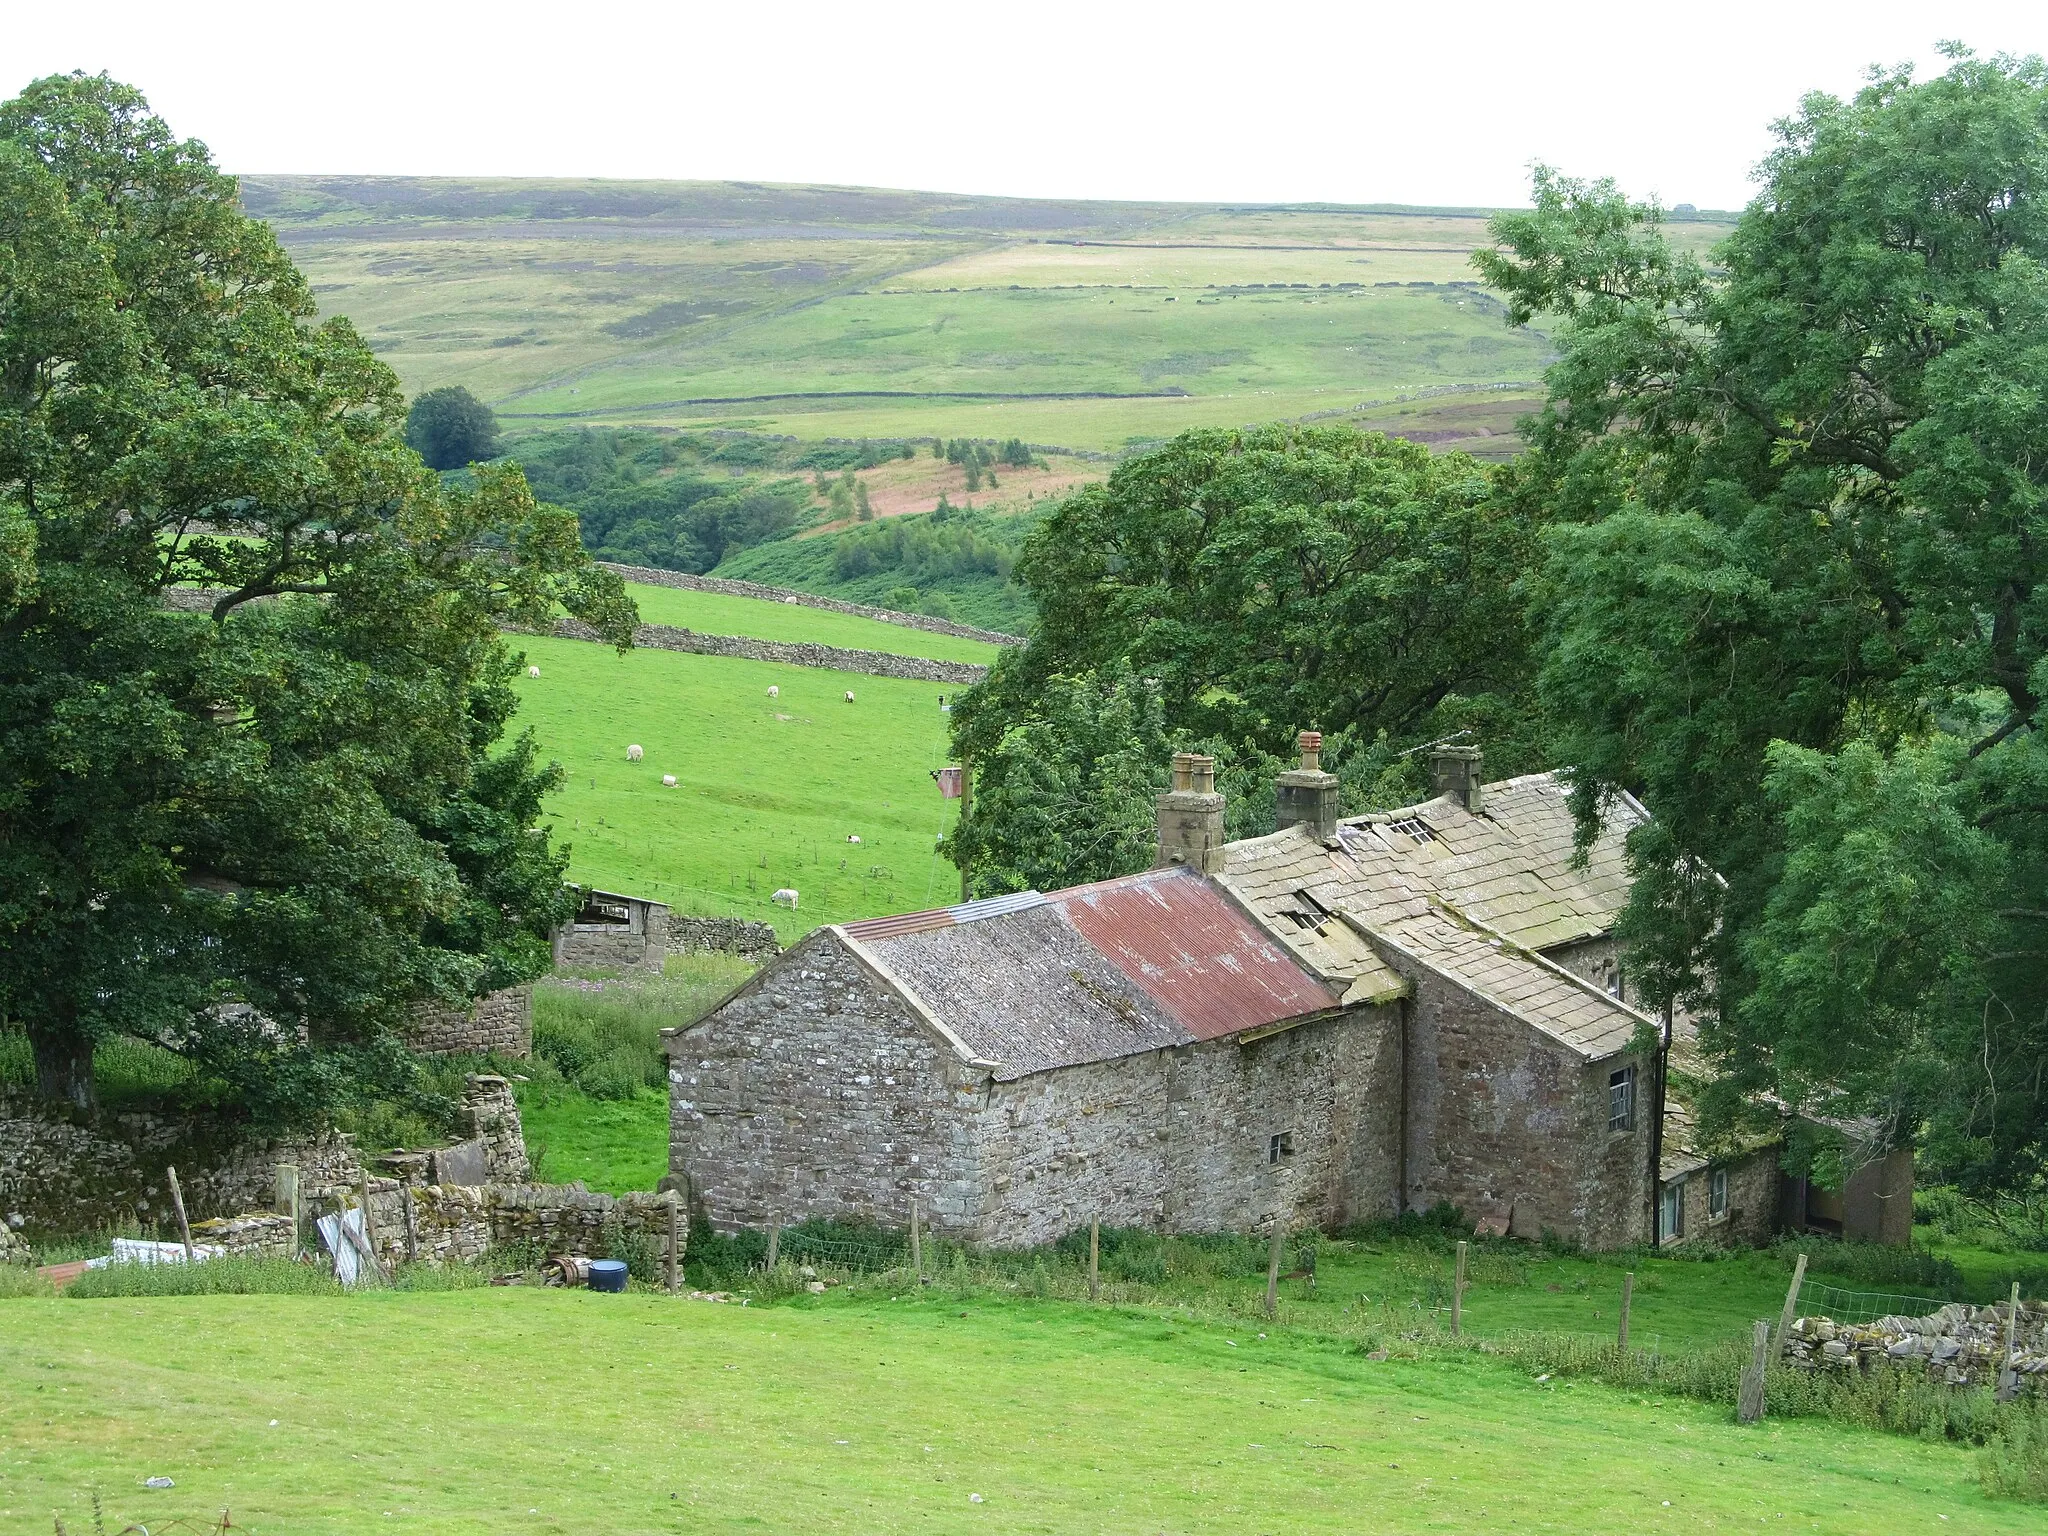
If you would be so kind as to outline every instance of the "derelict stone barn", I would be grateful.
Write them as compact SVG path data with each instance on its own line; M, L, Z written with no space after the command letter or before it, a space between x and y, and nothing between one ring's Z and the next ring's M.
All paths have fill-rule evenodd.
M668 951L670 910L665 904L638 897L588 888L580 889L581 903L575 918L553 931L552 960L556 966L614 970L646 970L660 974Z
M1756 1238L1781 1220L1774 1144L1720 1165L1664 1134L1663 1041L1682 1050L1690 1030L1630 1004L1612 927L1629 894L1623 840L1646 813L1624 797L1580 859L1563 784L1547 773L1482 786L1477 748L1439 749L1430 760L1435 799L1393 812L1339 819L1336 779L1319 768L1320 738L1304 732L1302 764L1277 782L1278 832L1228 844L1211 761L1183 753L1158 804L1159 864L1151 872L1044 895L1035 892L817 930L694 1025L669 1033L672 1169L703 1216L722 1229L825 1216L906 1224L914 1200L935 1229L993 1245L1038 1244L1089 1222L1188 1231L1339 1225L1453 1202L1484 1231L1563 1235L1600 1247L1708 1235Z

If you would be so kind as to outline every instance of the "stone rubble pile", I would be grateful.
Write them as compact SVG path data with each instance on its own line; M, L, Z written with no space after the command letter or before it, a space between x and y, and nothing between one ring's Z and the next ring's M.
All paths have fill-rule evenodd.
M1951 1302L1923 1316L1890 1315L1869 1323L1841 1324L1824 1316L1800 1317L1792 1324L1787 1351L1788 1364L1809 1369L1870 1370L1881 1364L1924 1367L1929 1380L1953 1386L1995 1385L2002 1364L2008 1305L1974 1307ZM2048 1301L2022 1300L2015 1325L2013 1362L2023 1388L2048 1392Z

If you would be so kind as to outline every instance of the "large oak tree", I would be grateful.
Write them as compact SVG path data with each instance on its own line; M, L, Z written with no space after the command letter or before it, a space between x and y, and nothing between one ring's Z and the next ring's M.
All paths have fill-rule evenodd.
M399 1037L415 1005L463 999L541 968L564 860L534 823L553 774L528 739L502 743L514 705L503 621L542 622L562 603L624 644L634 616L619 584L580 553L573 516L536 504L516 470L482 473L473 491L446 492L405 444L399 385L344 320L317 321L308 285L197 143L177 140L135 91L99 76L45 78L0 107L0 1020L32 1041L40 1092L89 1106L94 1042L122 1032L169 1045L254 1111L289 1118L403 1071Z

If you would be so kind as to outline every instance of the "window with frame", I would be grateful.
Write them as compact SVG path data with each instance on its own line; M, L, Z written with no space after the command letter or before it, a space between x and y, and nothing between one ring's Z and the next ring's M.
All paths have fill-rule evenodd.
M1659 1211L1659 1241L1668 1241L1684 1236L1684 1199L1686 1180L1680 1179L1665 1184L1660 1192Z
M1608 1128L1610 1132L1632 1131L1635 1126L1636 1068L1629 1066L1609 1074L1609 1113Z
M1290 1160L1293 1155L1291 1132L1278 1132L1269 1137L1269 1165L1278 1166Z
M1615 967L1608 976L1606 990L1611 997L1617 1000L1625 1000L1625 990L1623 974L1619 967Z
M1727 1217L1729 1208L1729 1188L1728 1171L1724 1168L1714 1168L1710 1174L1709 1197L1709 1218L1717 1220Z

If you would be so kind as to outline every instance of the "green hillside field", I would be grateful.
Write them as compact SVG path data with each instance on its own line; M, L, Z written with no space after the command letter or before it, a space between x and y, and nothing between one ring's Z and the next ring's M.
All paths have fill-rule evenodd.
M679 911L772 920L786 944L818 925L956 901L958 872L935 853L936 839L952 825L958 803L942 801L928 773L945 761L948 686L646 649L619 655L598 643L524 636L517 643L543 676L517 678L523 704L513 728L533 727L545 754L562 762L568 777L546 808L558 838L572 846L571 879L663 900ZM785 886L801 892L798 912L770 905L770 893ZM627 762L628 744L643 746L642 762Z
M350 316L412 392L459 382L489 401L511 429L581 422L727 428L817 438L974 436L1101 451L1161 439L1191 425L1233 425L1357 408L1444 387L1534 383L1549 353L1543 335L1506 330L1499 305L1475 285L1469 257L1486 239L1486 210L1077 203L759 184L247 177L244 202L275 227L330 312ZM1674 224L1678 244L1702 250L1728 231L1725 215Z
M1649 1533L1713 1530L2037 1532L2039 1509L1985 1497L1969 1450L1804 1419L1737 1427L1727 1406L1554 1380L1479 1354L1374 1361L1353 1342L1250 1321L1203 1321L1170 1308L994 1298L942 1284L743 1307L661 1297L515 1288L334 1296L235 1296L0 1300L0 1384L15 1428L0 1464L0 1518L10 1530L194 1529L230 1510L235 1527L313 1536L378 1528L411 1533L676 1531L1303 1532L1519 1531Z

